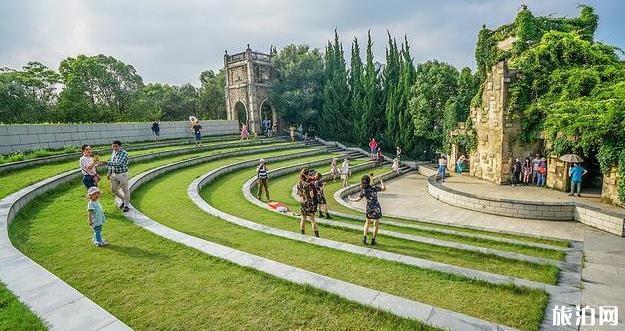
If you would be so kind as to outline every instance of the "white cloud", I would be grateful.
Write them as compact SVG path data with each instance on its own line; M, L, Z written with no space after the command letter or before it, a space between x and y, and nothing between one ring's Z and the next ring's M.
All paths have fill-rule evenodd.
M161 0L109 1L91 0L5 0L0 3L0 12L4 18L0 22L0 66L20 67L28 61L37 60L55 69L63 58L80 54L108 54L135 66L146 82L157 81L179 84L190 82L196 84L200 71L208 69L218 70L222 65L224 49L232 53L244 50L248 42L254 50L267 51L270 45L283 46L289 43L304 43L323 49L333 33L334 28L338 28L348 57L352 36L358 36L363 56L367 30L371 29L374 40L376 60L383 61L387 29L400 41L405 33L411 45L412 54L417 62L435 58L459 66L473 66L474 46L477 34L482 24L494 27L513 20L519 5L517 1L476 0L468 1L440 0L435 2L402 0L368 1L349 0L343 1L236 0L224 1L183 0L177 1ZM598 38L624 47L623 22L618 15L623 12L624 4L617 0L591 1L601 16ZM572 16L577 14L577 0L546 1L532 0L527 3L536 14L543 15L551 13Z

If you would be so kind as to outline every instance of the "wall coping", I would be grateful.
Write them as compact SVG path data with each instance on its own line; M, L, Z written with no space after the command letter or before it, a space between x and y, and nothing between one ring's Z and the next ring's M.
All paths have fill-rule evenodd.
M582 202L573 201L561 202L546 202L488 197L484 197L450 188L442 184L437 180L435 175L428 176L428 193L433 197L443 202L459 207L472 210L476 210L481 212L509 217L513 217L544 220L565 220L578 221L602 230L621 236L625 236L625 212L619 212L605 209ZM450 201L440 199L437 193L432 193L432 187L445 192L450 195L455 195L466 198L478 200L478 204L489 205L490 202L501 203L507 203L512 205L533 206L539 206L544 208L553 207L559 207L569 209L567 210L562 209L560 216L536 215L524 214L520 212L521 208L511 213L504 213L493 210L479 210L474 208L470 208L461 204ZM587 213L586 210L598 214L602 214L609 218L620 219L621 224L620 230L608 229L607 226L597 226L593 224L595 222L583 222L580 213ZM508 208L512 210L517 208ZM563 216L565 212L567 215Z
M73 152L56 155L52 155L44 157L0 164L0 173L2 173L17 170L36 165L47 164L61 162L73 159L77 160L81 156L81 152ZM167 147L171 146L184 145L183 141L188 141L189 139L184 138L182 139L176 138L175 141L165 143L143 144L135 146L131 145L127 147L124 144L124 149L128 151L135 151L148 149L152 148ZM189 145L189 150L199 150L201 151L214 149L222 146L214 145L196 147L193 145ZM228 135L224 135L223 138L207 140L203 142L208 142L233 141L233 146L238 139L229 139ZM94 151L99 152L108 151L108 148L99 148ZM273 141L276 139L265 139L266 140ZM259 144L263 144L262 140ZM247 142L251 144L255 142ZM187 150L182 148L179 150Z
M454 330L479 329L506 330L511 328L476 318L415 301L382 292L315 273L256 255L218 244L172 229L154 221L131 206L131 212L124 214L138 225L160 236L198 250L204 253L244 267L248 267L287 281L302 285L308 285L321 290L360 304L391 313L401 317L416 319L435 326L447 328ZM143 173L131 179L131 186L133 190L153 177L155 173L161 174L184 166L183 161L173 165L166 165ZM227 173L233 170L228 165L220 168ZM255 164L257 160L240 162L239 164ZM189 191L195 191L199 186L190 187ZM197 196L201 199L198 188ZM199 179L193 182L199 184ZM305 152L294 155L310 153Z
M128 326L55 275L22 253L14 247L8 236L8 227L19 211L35 198L65 183L78 178L81 174L80 169L74 169L48 178L11 194L0 200L0 278L13 293L50 327L62 330L99 330L103 329L120 330L131 330ZM164 156L181 154L179 149L143 155L129 158L134 161L141 160L156 159ZM281 144L272 148L298 148L296 144Z

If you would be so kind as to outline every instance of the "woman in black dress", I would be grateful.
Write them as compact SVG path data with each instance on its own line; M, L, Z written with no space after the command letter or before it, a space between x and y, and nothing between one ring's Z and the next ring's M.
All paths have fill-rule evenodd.
M386 189L385 185L380 178L380 186L375 185L371 185L372 177L366 175L361 178L361 191L358 198L348 198L352 201L357 202L365 198L366 200L366 218L364 228L364 234L363 243L367 244L367 235L369 231L370 224L373 219L374 223L374 228L371 245L376 245L376 238L380 225L380 220L382 216L381 207L376 192L385 191Z
M301 214L300 229L302 234L305 234L305 224L307 219L310 220L315 236L319 237L318 227L315 219L315 215L317 210L317 203L318 199L317 195L317 191L314 186L314 178L311 177L309 169L305 168L300 171L300 180L297 186L297 194L300 198L300 210Z

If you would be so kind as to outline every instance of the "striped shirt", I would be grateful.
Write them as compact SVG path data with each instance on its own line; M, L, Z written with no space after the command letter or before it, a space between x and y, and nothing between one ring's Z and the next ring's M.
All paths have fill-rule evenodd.
M116 152L114 151L111 156L111 161L107 162L108 168L108 174L115 173L123 173L128 171L128 154L125 150L121 149Z
M260 179L268 179L267 170L266 166L262 165L263 166L258 166L257 171L259 180Z

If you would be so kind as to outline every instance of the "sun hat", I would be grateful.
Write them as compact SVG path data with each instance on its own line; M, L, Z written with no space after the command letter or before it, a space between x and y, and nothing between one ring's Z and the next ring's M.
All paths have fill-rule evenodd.
M90 195L91 195L95 193L99 193L100 191L98 187L94 186L93 186L89 188L87 192L89 196Z

